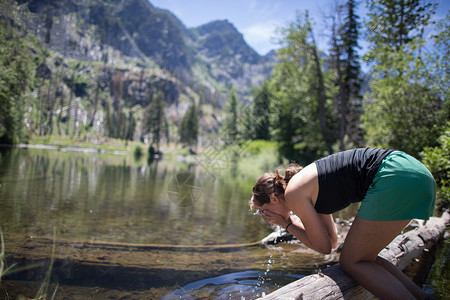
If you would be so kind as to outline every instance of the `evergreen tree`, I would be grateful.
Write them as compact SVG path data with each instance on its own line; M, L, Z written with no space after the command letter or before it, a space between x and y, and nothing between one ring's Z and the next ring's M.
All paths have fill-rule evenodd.
M440 97L436 84L429 80L431 70L425 65L426 57L421 53L425 43L421 33L428 24L434 8L428 5L420 5L419 1L392 1L376 1L377 6L370 6L370 18L368 25L379 31L370 36L372 48L366 57L377 62L373 67L370 93L366 95L365 113L363 117L364 127L367 133L366 137L370 146L388 147L403 150L416 157L425 146L435 146L440 129L449 115L445 110L447 99ZM391 24L389 28L385 28L386 24Z
M144 132L151 133L152 142L156 147L156 151L159 151L160 143L162 135L166 132L164 130L167 126L167 120L165 114L165 107L166 103L165 101L165 97L162 91L159 91L151 102L148 106L145 118L144 125L145 123Z
M373 0L375 1L368 1L369 14L368 12L369 20L366 25L368 36L368 40L371 45L370 50L366 56L367 61L372 61L378 64L389 64L389 54L391 52L398 52L415 39L423 37L424 30L430 22L431 16L434 12L433 4L418 0Z
M360 72L360 58L358 54L358 41L360 24L358 23L359 16L355 14L356 5L354 0L347 0L345 6L338 6L336 10L336 16L332 16L333 20L332 31L332 46L331 50L332 64L336 71L336 84L338 88L337 99L337 109L339 117L338 133L339 147L341 151L347 149L345 140L347 136L350 143L349 147L362 146L362 133L360 125L361 103L360 89L361 85Z
M239 104L238 102L237 91L233 87L230 92L229 100L226 104L225 111L225 121L224 128L225 140L226 144L232 144L237 141L239 132L238 131L238 108Z
M442 108L446 113L448 119L450 120L450 82L449 78L450 68L450 49L449 45L450 37L450 13L447 13L446 17L438 22L436 28L436 32L433 37L434 45L434 50L429 55L425 56L423 66L426 67L424 73L424 77L429 87L432 87L436 94L443 102Z
M342 37L345 56L344 58L345 64L345 76L344 80L349 94L356 95L359 93L360 85L360 81L359 77L360 71L360 58L358 54L359 45L358 43L360 23L359 22L359 16L355 14L356 6L355 0L347 0L346 9L345 22L342 29Z
M194 101L193 101L191 105L186 112L181 121L179 130L180 134L180 142L186 145L195 147L197 143L198 139L199 125L199 121L197 108Z
M253 91L254 100L253 105L254 119L253 123L254 137L255 139L270 140L270 101L272 97L270 91L268 82L264 82L260 87L260 88Z
M254 112L254 102L253 105L248 105L244 107L240 110L240 125L239 129L240 135L241 138L247 140L252 140L256 139L255 134L256 130L255 126L255 121L257 117Z
M13 144L21 141L22 137L24 112L26 105L26 95L33 76L29 51L14 29L9 23L0 20L0 144Z

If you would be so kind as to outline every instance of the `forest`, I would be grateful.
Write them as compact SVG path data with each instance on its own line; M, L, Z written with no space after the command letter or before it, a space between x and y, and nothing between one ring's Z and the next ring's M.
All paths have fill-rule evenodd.
M1 1L0 25L0 144L12 145L41 142L56 137L68 139L75 145L82 142L103 143L111 139L141 143L146 149L151 145L159 151L174 149L188 149L200 156L212 142L227 147L241 147L250 141L265 140L276 144L280 158L304 164L324 155L356 147L386 147L404 151L420 159L433 173L439 186L439 197L445 206L450 198L450 134L449 67L450 13L443 19L435 19L436 4L417 0L377 0L361 3L357 1L333 2L332 13L323 17L328 27L328 49L318 48L315 24L307 12L298 12L296 19L280 31L279 41L281 46L271 69L228 59L229 73L214 77L209 64L197 63L198 56L183 48L179 50L182 63L168 62L173 53L166 57L151 53L125 54L118 49L100 23L119 28L132 26L111 18L96 19L95 9L107 9L94 0L89 10L89 23L73 13L65 15L80 34L64 40L64 47L76 47L92 54L89 60L66 55L66 48L56 51L54 30L62 16L61 8L49 4L39 11L32 11L35 1ZM237 79L246 70L259 70L268 73L258 84L245 81L226 81L227 76ZM363 22L356 12L357 5L366 5L368 10L367 21ZM362 37L368 42L368 50L362 55L360 50ZM368 66L368 71L362 71L362 63Z

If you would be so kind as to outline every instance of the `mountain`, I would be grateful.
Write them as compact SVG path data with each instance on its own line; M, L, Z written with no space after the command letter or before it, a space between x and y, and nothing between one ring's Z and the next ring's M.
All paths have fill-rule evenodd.
M242 34L238 32L236 28L228 20L217 20L219 21L214 21L191 30L195 34L196 48L209 59L228 60L236 59L238 61L244 63L256 64L261 62L262 58L251 47L246 44Z
M52 49L71 59L91 62L104 60L106 54L109 63L129 63L133 61L145 66L157 65L191 87L205 86L211 89L211 93L218 91L226 98L227 90L234 85L242 97L248 98L251 87L260 83L269 76L274 62L273 57L264 57L255 52L245 41L243 37L228 20L215 21L196 28L188 29L172 12L155 7L147 0L96 0L90 1L68 0L18 0L19 4L27 6L33 17L28 22L28 26Z
M270 74L273 63L275 61L273 57L265 57L261 56L245 42L242 34L227 20L214 21L191 30L193 36L194 46L202 60L208 64L211 76L217 81L226 85L231 85L235 86L239 89L244 89L259 84Z

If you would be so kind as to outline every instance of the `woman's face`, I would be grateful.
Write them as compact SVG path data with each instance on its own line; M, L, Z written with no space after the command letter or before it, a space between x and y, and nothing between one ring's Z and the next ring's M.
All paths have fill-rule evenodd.
M259 209L260 210L269 210L282 216L286 218L290 217L290 211L288 207L286 205L285 201L279 197L274 195L273 194L270 198L270 203L263 204Z

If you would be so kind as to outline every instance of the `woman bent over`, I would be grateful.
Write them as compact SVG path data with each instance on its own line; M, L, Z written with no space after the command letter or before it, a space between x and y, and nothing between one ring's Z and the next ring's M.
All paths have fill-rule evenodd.
M266 173L258 179L254 187L250 205L258 209L266 222L281 226L290 232L308 247L326 255L337 246L337 237L333 218L331 214L346 207L353 202L362 202L359 210L345 240L340 256L340 266L364 287L380 299L426 299L427 295L396 267L386 260L378 256L379 252L393 240L413 218L426 220L433 215L436 190L436 185L433 177L426 167L414 158L403 152L388 149L360 148L341 152L322 158L304 168L294 165L289 166L282 176L279 171L275 173ZM301 221L296 221L290 217L290 211L298 216Z

